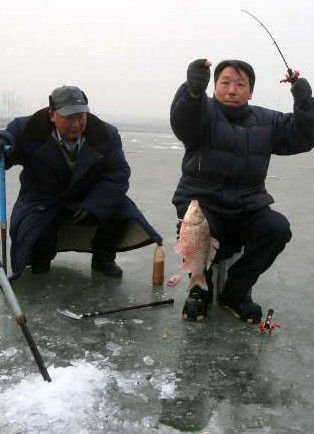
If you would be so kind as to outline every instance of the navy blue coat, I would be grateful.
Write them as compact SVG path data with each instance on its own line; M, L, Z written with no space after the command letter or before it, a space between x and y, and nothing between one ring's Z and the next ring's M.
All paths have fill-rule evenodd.
M192 199L197 198L203 207L218 214L232 216L260 209L272 203L274 198L266 191L265 182L271 154L290 155L311 150L314 145L314 103L312 98L306 103L294 101L294 113L283 113L261 107L248 105L238 110L228 111L213 98L208 98L205 93L198 99L190 97L186 82L178 89L171 107L171 123L173 131L186 147L182 163L182 175L173 198L173 202L181 216ZM227 116L233 112L233 119Z
M115 127L89 113L85 132L87 140L79 152L73 173L69 168L59 147L51 135L53 128L48 116L48 108L36 112L33 116L16 118L0 133L0 137L5 138L11 147L6 156L6 168L16 165L24 166L20 174L20 191L12 212L10 224L11 248L11 263L13 276L19 277L26 265L30 263L30 255L32 247L45 227L65 208L75 211L81 208L88 210L102 222L112 218L129 219L126 235L119 245L117 251L126 251L154 243L162 244L162 239L147 221L131 199L126 196L129 185L130 168L125 158L119 133ZM68 241L66 249L59 245L57 250L68 250L91 251L91 246L80 246L79 237L75 236L72 249Z

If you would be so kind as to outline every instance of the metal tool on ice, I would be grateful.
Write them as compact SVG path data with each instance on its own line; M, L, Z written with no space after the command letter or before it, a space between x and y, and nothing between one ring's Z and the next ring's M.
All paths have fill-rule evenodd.
M174 299L170 298L162 301L158 301L144 304L133 305L121 307L114 309L107 310L101 311L97 311L86 313L79 313L77 314L68 310L63 310L57 309L58 313L72 319L79 320L84 318L88 318L108 315L109 314L136 309L144 308L148 308L163 305L169 305L174 303Z

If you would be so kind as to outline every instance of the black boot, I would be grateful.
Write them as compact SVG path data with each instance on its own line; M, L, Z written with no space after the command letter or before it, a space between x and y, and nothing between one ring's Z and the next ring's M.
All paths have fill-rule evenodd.
M115 252L95 252L92 257L92 262L91 266L93 270L100 272L105 275L113 277L121 277L124 271L116 264L115 259L116 255Z
M57 238L54 223L50 223L41 234L35 243L32 249L31 258L31 268L33 274L44 274L50 271L51 264L52 258L53 260L57 253Z
M45 274L49 272L50 270L51 265L51 261L49 260L43 260L41 261L37 260L32 262L32 266L31 269L33 274Z
M232 285L227 281L224 288L223 292L218 296L218 300L219 304L227 308L230 308L236 317L245 321L249 323L259 323L262 318L262 311L261 307L257 303L253 302L251 295L251 289L241 293L238 291L232 291Z
M195 285L194 287L190 289L189 294L185 302L182 312L182 317L187 320L196 321L203 321L206 316L207 316L208 306L211 301L210 295L208 291L203 289L199 285Z
M48 250L44 250L40 248L33 248L31 262L31 269L33 274L45 274L49 272L51 267L51 260L55 257L56 253L54 251ZM41 247L38 242L39 247Z

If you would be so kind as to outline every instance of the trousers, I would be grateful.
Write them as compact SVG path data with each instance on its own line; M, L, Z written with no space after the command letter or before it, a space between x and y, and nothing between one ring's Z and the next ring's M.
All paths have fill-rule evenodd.
M96 256L97 259L105 259L112 262L116 257L116 253L117 245L124 235L125 227L125 220L121 219L111 219L103 223L99 222L96 217L90 216L87 222L82 222L83 225L90 225L97 226L97 230L91 242L92 253ZM32 263L37 262L49 262L56 256L58 249L58 241L57 236L58 228L65 222L70 223L73 219L73 211L66 210L48 225L37 240L32 249Z
M292 236L289 222L285 216L269 207L249 213L244 213L236 217L216 214L204 208L202 209L210 227L211 235L219 241L220 247L216 254L215 263L221 260L231 256L237 251L243 249L243 253L235 263L229 268L227 280L228 287L238 294L243 295L249 293L261 274L265 272L273 263L277 256L284 250L285 246L290 240ZM211 268L206 278L210 280L211 272Z

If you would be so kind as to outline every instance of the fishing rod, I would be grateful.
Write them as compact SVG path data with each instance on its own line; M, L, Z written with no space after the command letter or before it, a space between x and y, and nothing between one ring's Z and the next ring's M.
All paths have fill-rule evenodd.
M8 279L5 272L1 260L0 263L0 285L3 292L4 293L11 308L14 313L16 322L20 327L22 331L26 341L31 351L38 368L44 380L44 381L51 382L51 379L48 372L41 355L35 342L31 334L27 325L27 321L25 316L22 311Z
M289 66L281 50L273 36L266 26L254 15L250 12L242 9L241 12L244 12L258 22L264 29L270 37L271 38L281 57L284 63L287 68L288 73L285 79L281 80L281 82L289 82L294 83L297 79L299 75L299 72L297 71L292 70Z
M108 315L109 314L121 312L135 309L148 308L163 305L170 305L174 303L174 298L144 304L126 306L108 310L91 312L87 313L81 313L77 314L68 310L63 310L57 309L58 313L72 319L79 320L83 318L88 318Z

